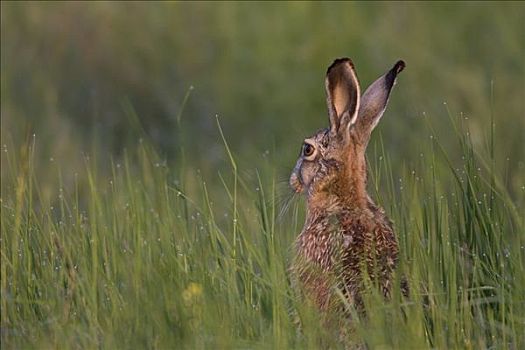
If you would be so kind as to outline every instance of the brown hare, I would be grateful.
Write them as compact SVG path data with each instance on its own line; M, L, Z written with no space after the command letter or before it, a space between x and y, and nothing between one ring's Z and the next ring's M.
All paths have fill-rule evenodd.
M362 279L365 273L378 283L385 297L389 296L392 285L392 273L396 264L398 248L391 222L380 207L375 204L366 191L367 173L365 152L372 131L385 111L390 92L398 74L405 68L405 62L399 61L384 75L377 80L362 94L352 61L348 57L335 60L328 69L325 81L329 119L329 128L323 129L304 141L299 158L290 178L290 184L295 191L307 193L307 215L305 224L296 242L296 257L293 263L292 271L306 295L323 311L341 304L341 299L335 292L338 287L349 303L359 307L361 302Z

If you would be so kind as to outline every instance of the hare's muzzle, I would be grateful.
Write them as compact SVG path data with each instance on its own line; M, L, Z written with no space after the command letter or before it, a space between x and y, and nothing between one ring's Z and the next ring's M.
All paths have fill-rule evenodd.
M298 175L296 171L294 170L291 175L290 178L289 183L293 190L297 193L299 193L303 191L303 184L302 184Z

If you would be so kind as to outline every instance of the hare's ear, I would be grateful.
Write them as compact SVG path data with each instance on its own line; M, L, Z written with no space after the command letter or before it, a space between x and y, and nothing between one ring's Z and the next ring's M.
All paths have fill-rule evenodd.
M397 75L406 67L404 61L400 60L384 75L371 84L362 96L361 102L355 128L361 140L366 144L370 138L370 134L377 124L382 116L386 108L391 90L396 80Z
M335 60L328 69L325 82L327 97L327 101L330 123L330 129L332 133L337 133L343 130L348 130L348 127L353 124L356 120L359 108L360 98L360 89L359 84L352 61L348 58L341 58Z

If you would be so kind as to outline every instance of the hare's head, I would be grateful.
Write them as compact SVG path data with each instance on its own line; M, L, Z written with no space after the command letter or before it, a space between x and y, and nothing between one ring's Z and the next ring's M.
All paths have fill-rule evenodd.
M398 73L404 69L405 65L404 61L399 61L384 75L378 79L361 95L359 83L351 60L347 58L336 59L328 69L325 81L329 119L329 128L320 130L312 136L304 140L299 158L290 178L290 184L296 192L306 192L309 202L326 202L322 199L334 198L344 201L352 201L358 204L366 202L366 171L365 150L372 131L377 124L386 107L390 92L395 82Z

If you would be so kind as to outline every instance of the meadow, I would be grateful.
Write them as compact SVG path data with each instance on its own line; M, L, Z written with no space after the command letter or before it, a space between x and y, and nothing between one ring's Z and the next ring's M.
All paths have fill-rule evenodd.
M291 284L289 269L294 250L293 244L304 223L304 199L292 193L286 182L303 138L327 124L324 100L323 73L333 57L352 55L364 86L402 57L408 64L392 94L390 105L368 148L369 194L384 207L393 222L401 250L396 282L405 275L412 289L408 299L396 290L388 302L371 289L365 298L366 318L355 313L349 345L401 349L519 349L525 347L525 178L524 116L525 44L521 38L525 8L521 3L406 4L362 3L163 3L2 3L1 98L1 343L5 349L77 348L234 349L343 348L336 331L321 327L318 312L299 297Z

